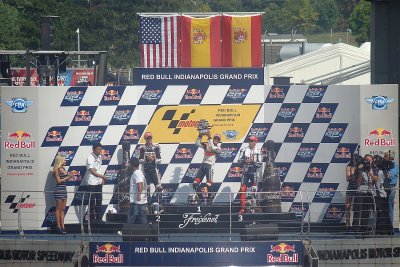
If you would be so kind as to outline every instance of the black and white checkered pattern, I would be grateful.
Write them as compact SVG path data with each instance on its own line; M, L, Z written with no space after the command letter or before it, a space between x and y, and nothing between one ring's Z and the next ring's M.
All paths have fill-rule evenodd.
M86 158L91 152L91 142L98 141L104 145L103 168L109 179L102 191L113 192L121 160L122 142L127 141L132 144L132 151L141 140L147 126L150 122L155 111L163 106L169 105L173 106L186 105L256 104L260 106L257 116L249 125L247 136L256 134L259 138L258 147L262 147L265 140L275 140L276 160L282 183L282 211L299 210L299 203L310 199L311 203L304 206L306 210L313 209L311 221L320 221L327 218L326 211L331 210L343 212L344 194L339 190L345 190L347 185L344 175L345 164L358 143L358 119L349 115L356 97L355 90L347 90L345 99L341 96L346 87L330 86L309 86L305 85L277 86L250 85L238 88L234 85L211 85L207 87L183 85L154 86L150 85L111 87L72 87L66 92L57 112L68 115L67 124L55 125L47 130L41 145L42 149L59 146L57 153L67 155L68 171L76 177L67 183L69 192L80 191L84 188L81 182L86 170L85 165ZM162 161L160 167L163 187L169 190L167 202L176 203L186 201L187 195L181 194L192 190L190 185L203 157L203 150L193 146L197 136L193 136L193 143L161 143ZM213 191L218 192L213 202L223 202L236 199L240 184L241 169L237 162L238 151L247 144L242 141L232 143L227 140L222 144L223 152L217 159L214 170L214 180ZM68 206L80 205L82 200L78 193L74 199L68 199ZM175 131L179 131L175 121L181 119L169 115L170 125ZM115 204L115 200L109 195L104 195L103 204ZM180 153L185 153L185 158L176 157Z

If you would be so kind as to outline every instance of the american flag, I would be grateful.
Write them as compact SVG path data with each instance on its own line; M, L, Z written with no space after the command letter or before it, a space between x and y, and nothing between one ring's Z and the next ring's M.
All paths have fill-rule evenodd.
M179 40L178 25L180 16L165 16L161 17L141 16L140 21L141 51L142 67L178 67Z

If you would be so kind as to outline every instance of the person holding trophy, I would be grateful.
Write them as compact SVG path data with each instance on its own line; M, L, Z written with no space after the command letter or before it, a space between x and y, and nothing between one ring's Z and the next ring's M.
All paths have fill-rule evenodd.
M206 120L200 120L198 126L199 134L195 142L196 146L200 147L204 149L204 157L201 165L194 179L193 184L193 188L197 193L200 185L205 175L206 179L206 187L202 188L203 195L206 199L210 188L213 182L213 169L216 159L216 155L221 152L221 134L215 134L212 138L210 131L210 126ZM207 136L207 142L202 142L202 137Z

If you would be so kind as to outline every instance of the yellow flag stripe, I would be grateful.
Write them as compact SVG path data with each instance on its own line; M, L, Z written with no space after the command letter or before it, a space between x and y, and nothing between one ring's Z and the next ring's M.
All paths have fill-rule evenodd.
M210 56L210 18L192 18L191 23L191 59L192 67L211 67Z
M245 17L232 17L232 66L237 67L251 67L251 58L252 60L251 53L251 16Z

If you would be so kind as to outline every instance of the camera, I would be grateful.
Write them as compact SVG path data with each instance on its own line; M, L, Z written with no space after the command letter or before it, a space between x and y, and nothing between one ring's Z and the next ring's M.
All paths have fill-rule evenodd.
M199 131L199 135L206 135L209 130L210 130L212 126L209 124L207 120L203 119L202 119L198 122L197 129Z
M394 168L394 162L390 160L387 160L383 159L380 167L383 170L381 171L387 172L391 169Z
M387 160L381 157L382 156L375 155L374 158L374 163L377 168L385 172L387 172L394 167L394 162L390 160Z
M365 171L369 172L371 168L371 162L369 161L364 160L362 163L363 165L363 171Z

